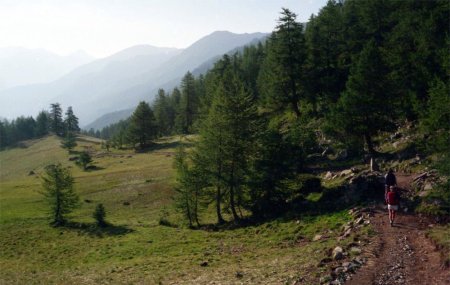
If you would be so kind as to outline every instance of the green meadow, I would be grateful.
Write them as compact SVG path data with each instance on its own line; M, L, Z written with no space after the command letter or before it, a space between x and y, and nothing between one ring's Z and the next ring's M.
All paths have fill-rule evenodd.
M93 155L93 167L85 172L68 158L74 155L61 148L59 138L48 137L28 142L21 148L0 151L0 284L212 284L239 284L243 283L262 284L290 284L300 281L304 284L316 284L323 271L317 265L334 246L351 243L351 237L344 241L336 242L341 226L351 219L345 211L320 216L300 216L289 219L279 219L249 226L221 228L189 229L185 222L173 207L175 174L172 164L179 138L159 139L153 149L143 153L136 153L132 150L112 150L108 152L101 148L101 142L87 137L80 138L75 151L89 150ZM54 228L49 225L48 207L41 196L41 175L46 165L58 162L70 168L75 180L75 189L80 196L81 206L70 215L71 223L64 227ZM106 207L106 219L111 225L105 229L96 228L92 213L99 202ZM315 242L311 241L316 234L323 234L329 237ZM200 222L211 225L215 218L213 214ZM160 225L161 220L167 221L166 225Z

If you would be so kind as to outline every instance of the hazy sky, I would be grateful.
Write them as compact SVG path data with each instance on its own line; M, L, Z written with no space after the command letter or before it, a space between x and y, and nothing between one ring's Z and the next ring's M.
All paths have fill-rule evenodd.
M298 14L298 21L306 22L312 13L317 14L320 8L325 5L326 0L0 0L0 47L15 46L30 48L43 48L63 55L81 49L96 57L103 57L136 44L149 44L157 46L185 48L200 38L217 30L225 30L237 33L268 32L273 30L282 7L286 7Z

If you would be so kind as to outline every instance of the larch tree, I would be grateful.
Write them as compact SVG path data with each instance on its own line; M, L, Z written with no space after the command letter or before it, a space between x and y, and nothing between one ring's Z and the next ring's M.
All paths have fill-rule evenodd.
M50 130L54 132L56 135L61 136L64 134L64 125L62 117L62 111L61 107L59 103L52 103L50 107Z
M260 89L263 96L264 106L274 112L279 112L291 109L298 118L301 114L299 104L304 92L304 86L302 79L306 54L306 47L302 24L296 21L296 15L288 9L283 8L275 30L270 37L267 44L267 54L262 69L259 80Z
M63 167L60 163L55 165L50 165L45 168L45 174L42 178L42 185L43 189L42 193L50 207L50 214L53 220L52 223L55 226L59 226L64 225L67 221L66 215L68 214L79 205L79 198L73 188L74 180L68 169Z
M393 125L392 115L393 107L391 103L394 99L389 96L390 89L390 84L386 77L387 69L380 52L374 40L368 42L360 54L352 69L344 91L334 109L332 117L332 123L335 128L344 132L345 134L350 135L363 139L371 156L376 155L373 142L373 136L382 130L389 130Z
M157 127L155 123L155 119L154 114L148 103L141 101L130 118L128 129L128 139L134 146L137 142L141 149L146 147L149 140L154 139L157 135Z
M71 106L69 106L65 114L66 116L64 121L65 127L66 132L70 132L75 133L79 132L80 130L78 123L78 119L75 115Z

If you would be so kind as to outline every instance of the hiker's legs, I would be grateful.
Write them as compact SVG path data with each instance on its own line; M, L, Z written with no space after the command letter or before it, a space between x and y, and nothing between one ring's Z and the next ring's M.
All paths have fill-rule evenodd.
M394 210L392 210L392 221L394 221L396 215L396 211Z

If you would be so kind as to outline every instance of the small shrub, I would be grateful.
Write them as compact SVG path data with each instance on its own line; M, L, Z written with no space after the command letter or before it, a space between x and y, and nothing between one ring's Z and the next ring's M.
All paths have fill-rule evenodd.
M287 191L287 200L295 200L301 197L307 196L308 194L318 192L322 192L321 181L317 176L310 174L299 174L294 178L286 181L285 184Z
M104 207L102 203L98 204L97 205L93 214L94 219L95 219L98 226L100 227L104 227L108 224L107 223L105 220L106 212Z

